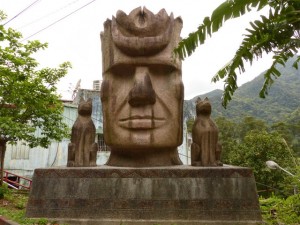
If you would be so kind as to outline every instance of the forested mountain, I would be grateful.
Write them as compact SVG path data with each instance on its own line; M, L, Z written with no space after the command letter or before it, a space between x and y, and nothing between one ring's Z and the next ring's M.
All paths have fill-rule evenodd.
M184 103L184 118L188 119L195 116L195 102L198 97L204 98L208 97L212 105L213 114L212 117L214 118L222 116L229 119L240 120L246 116L251 116L266 121L267 123L271 123L288 120L299 120L300 116L300 64L299 66L299 71L292 67L293 60L287 63L286 67L278 66L278 68L282 75L277 79L276 79L269 92L269 94L265 99L259 98L259 92L263 84L263 73L261 74L253 80L239 87L230 103L225 110L221 104L222 90L215 90L204 95L197 96L190 100L186 100Z

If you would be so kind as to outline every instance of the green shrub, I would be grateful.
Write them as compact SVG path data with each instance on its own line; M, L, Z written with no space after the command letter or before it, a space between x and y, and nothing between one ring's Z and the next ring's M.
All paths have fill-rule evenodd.
M8 188L6 184L2 184L4 185L0 186L0 199L4 199L4 195L8 192Z
M260 204L263 218L266 223L272 225L282 224L293 225L299 224L300 220L300 194L296 194L298 195L292 195L285 199L280 198L273 195L272 197L265 199L261 198L260 200Z

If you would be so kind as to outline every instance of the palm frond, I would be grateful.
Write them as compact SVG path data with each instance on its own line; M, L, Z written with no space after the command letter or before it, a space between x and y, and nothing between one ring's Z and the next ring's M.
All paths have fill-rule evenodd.
M292 66L296 69L298 69L298 65L300 61L300 56L298 56L296 60L294 62Z
M205 17L202 24L198 28L196 32L190 33L188 37L182 40L174 51L174 53L183 59L192 54L199 45L204 44L208 36L217 31L222 27L224 22L230 19L239 17L253 9L260 10L266 6L270 7L269 16L261 16L260 20L256 20L250 23L250 28L246 29L247 33L240 46L231 61L222 68L213 76L212 81L216 82L224 79L224 86L223 99L222 103L225 108L232 97L237 88L237 70L241 73L245 72L244 62L249 62L251 66L254 59L258 59L262 57L263 53L273 53L273 63L264 76L265 80L259 95L263 98L267 95L269 90L275 79L282 75L275 66L278 64L285 65L288 59L296 54L300 47L300 0L247 0L229 0L224 2L212 12L211 17ZM295 61L293 65L297 70L300 60L300 55Z
M251 28L246 29L248 33L245 37L243 41L232 60L221 69L217 73L212 79L213 83L225 78L224 90L222 103L225 109L233 94L238 87L237 84L237 68L241 74L245 71L244 60L252 64L254 58L261 58L263 53L268 53L273 52L274 54L272 66L266 71L264 84L260 92L260 97L264 98L268 93L268 91L275 79L281 75L279 71L276 69L276 65L279 64L285 65L287 59L297 53L297 49L299 48L299 39L293 39L293 29L290 24L286 22L286 16L281 14L278 9L272 10L269 13L269 17L261 16L261 20L257 20L250 23Z
M224 22L230 19L239 17L243 15L247 12L251 11L251 9L255 8L259 10L263 8L268 4L268 0L249 0L237 1L227 0L218 7L213 11L211 17L205 17L201 25L198 26L197 31L190 33L187 38L183 39L179 44L177 48L175 48L174 53L179 56L179 58L183 59L192 54L198 46L198 44L204 44L207 37L212 35L212 33L216 32L222 27Z

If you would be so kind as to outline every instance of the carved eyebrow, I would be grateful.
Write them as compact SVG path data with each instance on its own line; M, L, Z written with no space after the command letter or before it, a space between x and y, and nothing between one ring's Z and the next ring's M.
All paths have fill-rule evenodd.
M149 68L150 71L153 72L165 73L168 74L176 70L179 70L175 67L170 65L162 64L152 64L154 65L150 65Z
M132 65L128 64L117 64L113 66L106 72L109 72L115 74L113 75L122 76L129 76L134 74L135 70L136 67Z
M134 75L135 72L137 67L146 67L150 70L148 71L154 75L157 74L163 75L164 74L166 74L166 75L179 70L173 65L156 63L150 64L143 63L131 64L119 63L121 64L116 64L110 68L107 72L111 73L116 76L124 77L128 77Z

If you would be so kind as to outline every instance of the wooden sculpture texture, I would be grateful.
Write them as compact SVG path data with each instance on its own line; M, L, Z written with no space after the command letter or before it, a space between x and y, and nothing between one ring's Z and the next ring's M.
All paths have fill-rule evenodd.
M203 99L202 101L199 97L196 102L196 113L197 117L193 125L192 134L192 138L193 142L191 148L191 160L192 166L222 166L222 163L220 161L221 146L218 142L218 129L216 125L210 116L212 110L211 105L208 98Z
M98 146L95 142L96 130L95 126L91 118L92 110L92 99L85 100L81 99L78 108L78 116L72 128L71 138L71 142L68 147L68 158L67 167L83 167L96 166L96 159Z
M120 9L112 20L108 19L104 24L104 30L101 35L102 51L102 56L103 81L101 87L101 99L103 110L103 131L105 143L111 148L110 156L106 164L110 166L135 167L173 166L182 164L176 148L182 144L183 136L183 111L184 89L182 80L181 61L173 55L173 50L181 40L180 33L182 26L182 21L180 17L174 18L173 14L168 15L164 8L155 14L144 7L139 7L127 14Z

